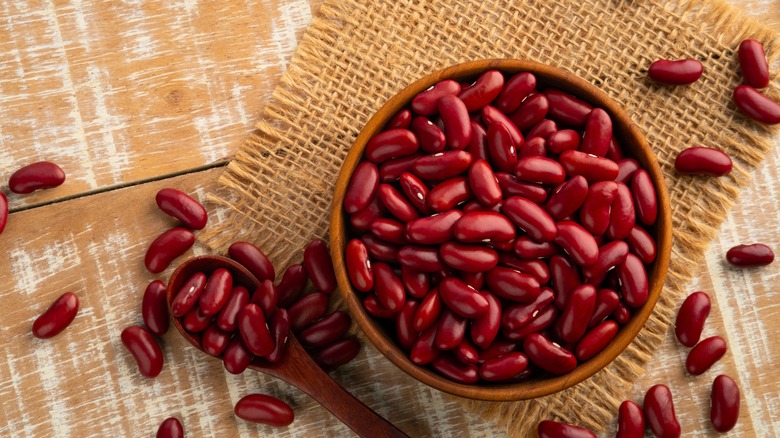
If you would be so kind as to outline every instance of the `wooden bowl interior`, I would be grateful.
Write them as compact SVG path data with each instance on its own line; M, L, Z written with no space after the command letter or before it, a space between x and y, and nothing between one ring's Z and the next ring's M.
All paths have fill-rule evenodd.
M588 378L608 364L626 348L642 328L649 317L660 295L668 267L671 250L671 215L668 194L662 173L654 155L644 136L622 108L598 88L574 75L554 67L530 61L501 59L468 62L453 66L431 74L411 84L388 101L369 121L360 133L345 160L335 187L331 210L331 250L340 290L352 315L371 342L392 362L411 376L428 385L451 394L473 399L503 401L528 399L548 395L572 386ZM352 288L345 268L344 249L348 239L344 212L342 207L344 195L353 171L362 159L364 149L369 139L379 132L397 112L407 106L413 97L441 80L452 79L459 81L472 80L488 69L498 69L508 76L523 71L531 72L536 76L539 89L554 87L570 93L609 113L613 121L613 134L621 144L626 156L636 158L649 173L656 187L659 205L658 221L650 230L657 243L657 258L648 270L650 290L647 303L633 314L629 322L623 326L608 347L589 360L578 365L574 371L563 376L546 376L517 383L465 385L447 379L426 368L413 364L398 346L386 329L365 312L358 294Z

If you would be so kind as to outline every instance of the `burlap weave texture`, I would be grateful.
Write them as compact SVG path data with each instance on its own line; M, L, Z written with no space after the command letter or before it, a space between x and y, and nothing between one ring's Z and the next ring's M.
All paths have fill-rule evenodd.
M314 237L327 238L331 192L344 157L366 121L390 96L427 73L455 63L484 58L520 58L551 64L576 74L600 87L624 107L647 136L665 173L672 204L674 235L672 260L664 292L643 332L619 358L591 379L562 393L526 402L498 403L464 401L464 406L506 427L511 435L527 436L541 419L550 418L602 429L614 416L629 387L662 341L692 268L696 266L752 168L760 162L769 146L772 130L745 119L731 101L731 91L741 80L735 51L741 39L749 37L763 41L773 63L779 51L777 36L717 0L673 2L598 0L503 1L499 0L436 0L424 1L327 0L301 41L295 56L251 137L220 178L221 190L210 198L230 210L230 216L206 235L206 242L218 251L239 238L256 242L279 267L299 259L303 246ZM699 144L720 147L734 159L736 169L726 178L679 177L672 168L675 155L685 147ZM695 57L705 64L704 76L690 87L664 87L647 81L646 68L654 59ZM768 92L777 97L775 82Z

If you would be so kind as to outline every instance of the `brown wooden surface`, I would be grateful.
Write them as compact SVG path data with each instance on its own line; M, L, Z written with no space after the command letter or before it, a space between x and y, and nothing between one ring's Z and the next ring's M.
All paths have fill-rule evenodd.
M166 365L158 379L143 379L118 338L125 326L140 323L140 297L149 280L168 277L149 275L141 262L148 242L175 222L157 210L152 197L161 187L176 187L200 197L213 188L220 169L199 170L226 161L243 143L311 16L312 5L305 1L195 2L41 2L31 1L3 2L0 9L0 175L7 175L22 164L48 158L62 163L69 180L58 189L29 196L8 196L14 211L0 240L0 299L6 312L0 335L0 436L151 436L165 416L181 417L189 436L348 436L349 430L309 398L283 382L253 374L236 377L225 372L218 361L204 356L173 331L163 337ZM649 365L648 372L631 390L636 401L651 384L665 381L672 389L683 430L696 436L716 436L708 421L709 387L716 374L727 373L739 381L743 395L740 421L732 436L780 436L780 341L774 333L780 329L780 263L759 269L737 270L724 265L723 254L732 245L761 241L774 246L780 237L779 153L777 147L755 172L753 184L743 190L689 289L709 291L714 307L703 335L723 335L731 348L724 359L704 375L692 378L684 373L685 350L671 336ZM386 360L368 345L355 361L333 374L335 378L360 399L412 436L500 436L494 426L466 413L458 403L434 390L424 389L411 394L387 382L410 382L392 365L380 366L384 374L366 375L367 367ZM296 410L296 421L288 429L250 425L233 417L232 406L241 396L260 391L284 398ZM81 309L72 326L55 338L44 342L30 336L31 321L59 295L69 289L80 295ZM780 32L780 0L732 0Z

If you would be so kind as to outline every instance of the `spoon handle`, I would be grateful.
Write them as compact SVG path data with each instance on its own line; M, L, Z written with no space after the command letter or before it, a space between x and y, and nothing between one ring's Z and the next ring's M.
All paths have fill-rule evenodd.
M272 366L266 364L262 366L262 371L286 381L306 393L328 410L361 437L381 438L388 437L407 437L409 436L368 407L348 392L319 367L293 336L289 336L286 346L287 350L280 362Z

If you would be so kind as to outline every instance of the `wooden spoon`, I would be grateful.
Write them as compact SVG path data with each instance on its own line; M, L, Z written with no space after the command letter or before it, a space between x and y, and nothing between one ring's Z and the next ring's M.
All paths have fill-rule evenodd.
M306 393L332 413L361 437L409 437L407 435L368 407L349 393L318 366L291 333L287 340L286 350L279 362L274 364L266 362L259 358L254 358L248 368L282 379ZM168 284L167 297L169 308L175 294L192 275L199 272L209 275L218 268L227 268L233 276L234 284L241 284L251 291L255 290L260 283L245 267L230 259L218 256L206 255L190 259L181 264L173 273ZM194 346L203 352L198 338L184 330L179 319L173 317L173 323L177 330Z

